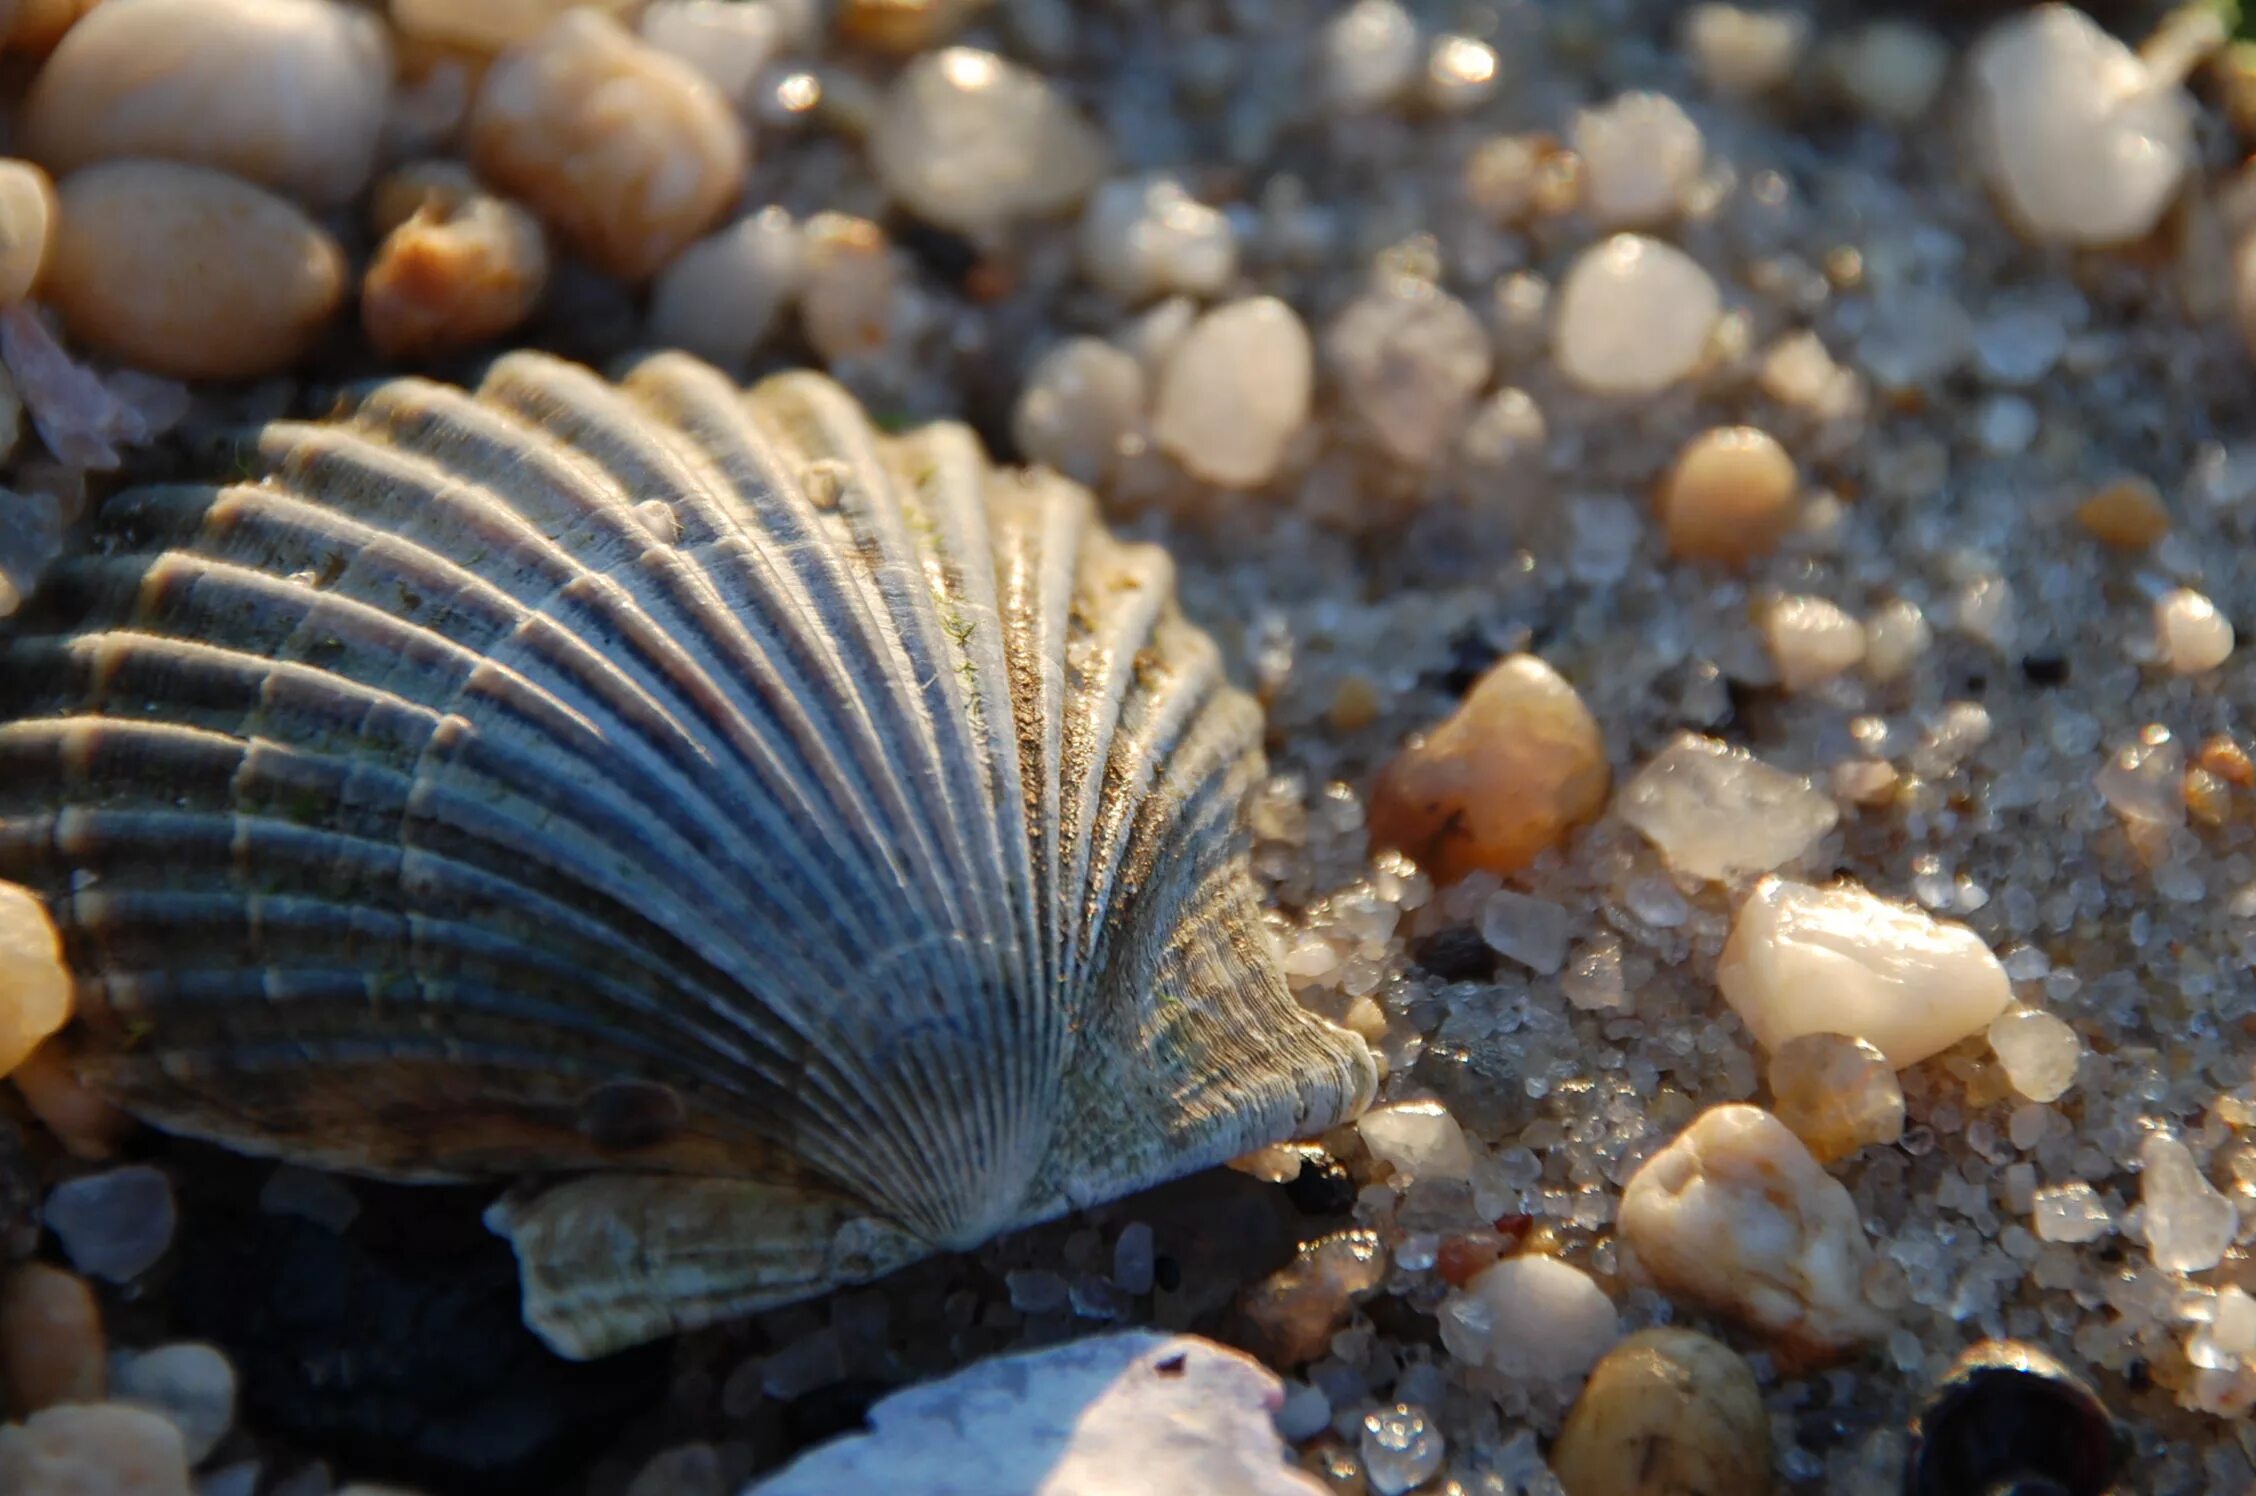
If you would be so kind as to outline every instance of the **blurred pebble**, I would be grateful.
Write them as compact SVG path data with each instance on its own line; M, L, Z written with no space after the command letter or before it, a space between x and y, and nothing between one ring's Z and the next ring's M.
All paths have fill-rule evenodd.
M1223 487L1256 488L1274 475L1291 440L1308 421L1313 390L1313 348L1304 325L1290 307L1277 298L1262 296L1229 302L1201 316L1171 349L1160 373L1152 417L1153 435L1158 444L1194 475Z
M2165 594L2154 604L2154 626L2163 662L2174 673L2182 675L2200 674L2222 665L2232 654L2235 640L2233 626L2204 594L2182 586Z
M1659 93L1631 92L1577 114L1573 129L1573 144L1584 165L1583 207L1600 229L1654 228L1674 218L1702 170L1705 149L1699 128L1670 97Z
M108 1379L104 1330L100 1305L86 1280L49 1264L27 1262L14 1267L0 1283L0 1388L9 1415L19 1418L57 1404L98 1402L105 1396Z
M379 355L396 360L424 359L490 342L521 326L538 304L547 285L548 255L540 223L524 208L484 193L469 180L454 188L427 184L413 212L386 232L362 280L360 307L361 326ZM387 194L394 209L409 189L402 186Z
M134 0L100 6L68 35L38 76L23 108L25 150L60 176L102 160L154 156L223 170L318 206L337 205L355 196L370 179L394 69L385 30L368 12L326 0Z
M42 57L51 52L61 40L101 0L15 0L0 7L0 42L10 54L23 57Z
M1863 1039L1836 1033L1807 1033L1786 1041L1771 1055L1767 1073L1774 1115L1794 1133L1820 1163L1829 1163L1870 1146L1892 1144L1902 1137L1906 1104L1895 1069L1881 1051Z
M1418 468L1436 461L1454 446L1478 393L1486 386L1492 366L1490 337L1468 307L1427 279L1409 275L1387 275L1348 304L1326 328L1323 345L1326 361L1346 402L1393 457Z
M58 208L53 186L45 172L31 162L0 158L0 309L16 305L32 294L49 256Z
M18 1067L42 1041L69 1020L74 1004L75 983L64 961L61 939L40 896L14 883L0 882L0 1076Z
M80 1080L58 1046L42 1045L9 1075L31 1111L74 1159L103 1160L113 1156L118 1141L132 1126L132 1119L107 1098Z
M821 212L809 219L803 232L804 268L799 300L799 319L806 337L821 357L831 362L871 356L885 348L892 335L900 275L883 229L869 220L835 212Z
M74 337L148 371L188 379L249 379L286 369L313 346L342 299L347 271L340 247L310 219L283 198L206 167L132 159L88 167L60 184L60 225L44 288Z
M1864 24L1828 48L1828 58L1835 81L1852 105L1880 122L1901 128L1917 124L1929 117L1952 65L1949 44L1928 28L1909 22L1884 19Z
M1016 220L1051 215L1075 206L1093 188L1107 161L1106 141L1045 77L988 52L955 46L911 61L889 88L868 145L872 166L892 196L927 222L969 233L995 230Z
M725 365L742 364L767 339L780 313L797 297L806 274L806 250L800 227L786 210L772 206L743 219L688 247L661 273L653 291L649 324L653 339Z
M54 1406L34 1414L23 1423L0 1427L0 1491L35 1496L193 1496L189 1465L180 1435L172 1422L153 1411L116 1404Z
M1687 9L1682 26L1683 42L1701 79L1714 93L1733 98L1748 98L1774 90L1794 77L1811 31L1807 17L1786 9L1756 9L1706 0Z
M1778 599L1763 613L1764 634L1785 691L1802 692L1823 684L1854 667L1864 658L1867 643L1863 624L1828 600L1816 596L1794 595Z
M1688 1329L1646 1329L1625 1339L1600 1361L1568 1416L1551 1451L1550 1467L1567 1496L1761 1496L1772 1488L1772 1441L1769 1417L1753 1373L1744 1360L1723 1343Z
M1395 0L1357 0L1327 23L1319 42L1322 87L1329 101L1349 114L1377 110L1403 95L1416 77L1420 55L1417 25Z
M1590 1369L1621 1335L1619 1316L1612 1302L1586 1271L1550 1255L1532 1253L1504 1258L1473 1276L1462 1291L1445 1300L1439 1311L1442 1340L1453 1356L1472 1365L1492 1367L1518 1379L1546 1382L1577 1377Z
M1245 1288L1238 1296L1237 1309L1246 1326L1249 1345L1269 1364L1283 1369L1298 1366L1327 1354L1333 1334L1346 1322L1355 1304L1375 1291L1385 1279L1389 1254L1372 1231L1343 1231L1302 1245L1292 1262Z
M569 12L537 35L508 49L487 72L473 105L467 133L470 156L481 175L505 193L523 200L597 268L630 281L647 280L724 214L740 192L749 161L745 132L733 110L706 78L681 60L647 45L605 16L585 10Z
M361 1211L359 1197L339 1176L312 1169L285 1164L277 1166L260 1190L259 1207L266 1214L295 1216L315 1223L338 1235L348 1230Z
M419 41L491 54L535 37L568 11L587 10L603 16L623 17L635 9L635 0L475 0L388 0L392 20L399 33Z
M625 1496L728 1496L729 1486L718 1451L711 1444L693 1443L664 1450L647 1460L627 1487Z
M231 1430L235 1417L236 1377L229 1360L217 1347L199 1342L179 1342L143 1351L120 1354L111 1373L111 1394L117 1401L148 1407L170 1419L179 1430L191 1466L201 1462Z
M83 1175L58 1184L47 1196L42 1215L47 1228L56 1234L73 1265L84 1273L113 1282L127 1283L156 1264L171 1246L176 1221L172 1183L162 1171L147 1165L130 1165L103 1173Z
M1599 726L1571 684L1534 655L1507 656L1474 684L1455 713L1400 753L1381 774L1373 792L1368 819L1373 847L1398 847L1441 882L1452 882L1477 868L1497 873L1515 872L1604 809L1611 775Z
M1671 553L1679 558L1737 565L1769 553L1794 526L1799 477L1792 457L1774 437L1754 426L1713 427L1687 442L1664 479L1660 492L1660 516Z
M640 29L645 42L695 68L726 98L741 108L753 101L756 81L783 45L783 23L771 6L738 0L656 0L642 11Z
M993 0L839 0L838 27L840 36L854 43L905 57L924 50L953 33L976 13L987 8Z
M2112 482L2081 501L2075 512L2078 523L2093 537L2110 546L2125 549L2143 549L2158 543L2170 530L2169 512L2154 484L2144 479L2133 477Z
M1178 293L1208 297L1224 289L1237 271L1236 234L1227 216L1191 197L1173 176L1156 174L1108 181L1092 193L1079 226L1079 261L1093 284L1126 302L1139 304L1154 297Z
M1690 374L1703 358L1722 306L1719 292L1708 272L1682 251L1661 241L1637 234L1616 234L1583 251L1565 276L1555 299L1551 348L1559 368L1569 381L1589 393L1612 396L1652 395Z
M1146 384L1141 365L1130 355L1097 338L1079 337L1066 340L1044 354L1027 376L1012 417L1013 436L1027 460L1046 465L1085 485L1102 484L1142 424Z

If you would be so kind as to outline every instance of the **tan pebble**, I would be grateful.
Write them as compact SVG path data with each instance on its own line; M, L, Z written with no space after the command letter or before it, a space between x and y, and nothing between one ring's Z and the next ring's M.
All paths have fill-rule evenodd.
M1445 882L1479 868L1504 874L1522 867L1604 809L1611 775L1598 725L1572 686L1539 658L1523 654L1503 659L1476 683L1453 715L1406 749L1383 771L1373 792L1369 815L1372 846L1398 848Z
M2256 762L2227 734L2219 733L2205 740L2199 749L2198 760L2201 767L2228 783L2244 788L2256 785Z
M1274 1367L1293 1367L1326 1355L1333 1334L1344 1325L1356 1304L1384 1282L1389 1257L1374 1231L1343 1231L1303 1245L1292 1262L1241 1292L1237 1307L1250 1333L1249 1344Z
M1779 671L1781 685L1788 693L1798 693L1829 682L1864 659L1868 641L1865 625L1826 599L1803 594L1779 598L1763 614L1765 639Z
M1569 1496L1761 1496L1772 1489L1770 1425L1760 1390L1747 1363L1728 1347L1710 1337L1684 1329L1658 1328L1641 1331L1621 1342L1599 1362L1563 1426L1551 1454L1551 1471Z
M2076 508L2076 520L2090 535L2110 546L2128 549L2144 549L2166 537L2170 527L2169 513L2153 483L2133 476L2113 483L2084 499Z
M804 230L804 278L799 297L799 316L806 338L823 358L832 361L868 356L884 348L889 338L898 275L885 231L870 220L836 212L822 212L809 219Z
M361 288L361 323L373 346L386 358L418 359L473 346L500 337L525 322L540 301L548 276L548 256L540 224L527 210L481 192L450 202L436 196L386 235L368 269Z
M4 38L6 53L18 57L41 57L51 52L71 29L98 4L101 0L13 0L8 5L0 5L0 38Z
M975 12L985 7L989 0L842 0L837 24L838 34L850 43L906 57L925 50L958 29Z
M156 157L212 166L320 206L345 202L364 187L372 170L393 74L385 28L365 11L324 0L134 0L100 7L70 33L41 72L26 101L23 122L27 152L61 175L111 158Z
M1332 729L1343 732L1353 732L1371 724L1379 715L1381 700L1377 687L1365 676L1358 674L1348 676L1339 682L1327 712L1327 719Z
M0 1427L0 1491L37 1496L191 1496L192 1486L184 1442L174 1423L155 1411L119 1404L53 1406L31 1416L25 1423Z
M528 203L593 265L627 280L646 280L717 221L736 199L749 162L745 134L729 103L693 67L637 40L616 22L593 12L573 11L497 60L481 84L469 124L469 154L480 173L501 190Z
M1778 441L1757 427L1716 427L1693 438L1681 451L1660 489L1660 515L1671 553L1682 559L1737 565L1770 552L1793 527L1798 479L1795 463Z
M2218 827L2230 819L2232 809L2231 790L2224 780L2202 768L2194 767L2187 771L2185 782L2185 799L2189 813L2205 824Z
M35 1262L18 1265L0 1283L0 1388L11 1416L20 1418L57 1404L98 1402L106 1395L107 1361L101 1310L87 1281L57 1267Z
M535 37L568 10L587 9L618 18L638 8L638 0L389 0L392 23L402 37L419 44L440 46L490 54Z
M32 294L50 254L57 209L54 187L44 171L30 162L0 158L0 310L18 304Z
M284 370L314 345L339 304L345 288L346 264L338 245L296 207L265 190L206 167L135 159L92 166L60 184L61 221L44 290L75 338L142 369L185 379L250 379Z
M17 1068L41 1042L67 1022L73 1007L73 980L64 960L59 936L43 902L35 893L12 883L0 882L0 1076Z
M1869 1146L1891 1144L1902 1136L1906 1104L1895 1070L1881 1050L1861 1039L1834 1033L1808 1033L1785 1042L1770 1059L1767 1076L1772 1092L1773 1113L1796 1134L1819 1162L1830 1162Z
M100 1160L113 1157L118 1143L133 1126L132 1118L99 1092L81 1082L57 1043L43 1044L8 1075L33 1113L73 1158Z

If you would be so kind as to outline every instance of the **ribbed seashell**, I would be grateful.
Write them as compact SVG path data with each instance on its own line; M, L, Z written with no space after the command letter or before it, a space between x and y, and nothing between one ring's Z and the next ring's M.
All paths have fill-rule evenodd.
M1241 797L1258 773L1259 713L1173 602L1166 554L1109 537L1085 492L1053 474L996 472L960 425L884 437L844 391L815 374L781 374L746 392L680 354L646 359L615 385L552 358L517 353L495 363L475 394L410 378L375 387L332 422L271 424L256 439L256 482L138 489L111 502L95 552L57 567L0 651L0 875L46 895L81 983L69 1051L84 1077L159 1125L321 1165L410 1179L537 1175L489 1216L519 1251L529 1322L561 1351L582 1356L859 1279L1331 1125L1367 1102L1375 1071L1362 1042L1296 1007L1268 950L1244 854Z

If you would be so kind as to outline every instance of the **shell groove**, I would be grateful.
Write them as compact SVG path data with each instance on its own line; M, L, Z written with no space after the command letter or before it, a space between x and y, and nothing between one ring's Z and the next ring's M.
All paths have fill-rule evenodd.
M272 424L257 437L255 482L136 490L110 503L97 550L58 569L0 648L0 874L48 897L81 985L71 1053L85 1075L161 1125L307 1161L412 1179L587 1173L586 1179L496 1207L524 1262L528 1319L576 1355L829 1286L1330 1125L1368 1101L1374 1068L1361 1042L1296 1007L1264 946L1239 811L1258 770L1259 710L1226 683L1214 643L1176 611L1166 554L1110 537L1086 492L1050 474L998 473L959 425L883 437L846 393L815 374L776 375L748 392L680 354L645 359L616 384L543 355L499 359L474 393L409 378L375 387L333 422Z

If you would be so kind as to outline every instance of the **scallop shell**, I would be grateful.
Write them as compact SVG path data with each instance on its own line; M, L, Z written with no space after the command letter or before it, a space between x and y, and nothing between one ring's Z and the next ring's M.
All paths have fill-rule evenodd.
M325 1166L416 1180L534 1175L488 1217L519 1251L529 1324L577 1357L860 1279L1334 1124L1367 1104L1375 1071L1363 1043L1296 1007L1269 952L1243 850L1242 796L1260 773L1258 708L1226 683L1214 643L1176 611L1167 555L1107 535L1086 492L1051 473L1000 473L956 424L886 438L843 390L815 374L780 374L747 392L681 354L645 359L615 385L553 358L510 354L471 392L409 378L377 386L332 422L271 424L255 440L256 482L133 490L110 503L95 553L58 567L0 652L0 874L48 897L81 986L69 1053L86 1078L160 1126Z

